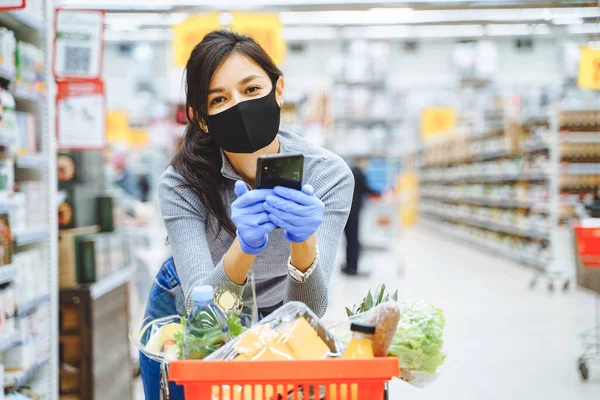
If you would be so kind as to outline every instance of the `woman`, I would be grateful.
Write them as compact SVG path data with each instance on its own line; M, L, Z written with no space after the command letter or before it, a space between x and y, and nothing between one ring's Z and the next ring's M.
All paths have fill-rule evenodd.
M241 294L251 269L255 280L257 302L260 314L266 315L287 301L302 301L321 317L325 313L328 302L328 285L340 238L350 210L354 183L351 171L341 158L290 133L279 129L284 83L282 74L264 50L252 38L229 31L216 31L209 34L195 47L186 66L188 125L183 145L162 177L159 192L162 213L172 249L174 262L167 261L159 273L151 293L146 316L153 319L177 313L184 301L189 307L192 290L198 285L207 284ZM300 153L304 155L304 184L302 190L283 188L253 190L257 159L261 154ZM147 399L158 399L159 384L157 364L142 356L141 367ZM172 390L172 397L182 396Z

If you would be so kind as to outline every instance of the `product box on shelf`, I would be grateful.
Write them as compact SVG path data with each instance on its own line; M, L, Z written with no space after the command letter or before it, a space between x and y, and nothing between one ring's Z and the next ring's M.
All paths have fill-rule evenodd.
M100 227L101 232L113 232L115 227L114 224L114 201L112 197L108 196L101 196L96 199L97 206L98 220L97 222Z
M16 38L14 32L6 28L2 27L0 30L0 71L4 77L9 78L13 78L16 76L15 61L15 54L17 43Z
M40 181L31 181L18 182L18 191L25 195L26 203L26 215L25 213L27 227L33 228L47 225L47 209L48 205L46 199L48 198L47 193L48 186L46 182Z
M59 229L69 229L94 225L97 223L97 205L96 198L100 195L101 190L94 186L96 185L83 184L79 185L75 185L68 189L64 190L66 197L63 203L59 205L58 215L59 223Z
M2 105L0 109L1 113L0 128L0 146L9 149L13 149L18 134L18 130L16 114L16 105L15 100L12 94L6 90L0 89L0 101Z
M8 158L6 159L0 160L0 192L3 192L2 197L6 197L11 194L14 190L15 186L15 174L14 163L12 159Z
M36 363L36 349L33 340L23 343L10 349L3 353L3 364L6 372L15 372L29 369Z
M35 153L38 151L38 147L36 132L37 131L35 118L33 114L22 112L17 112L17 122L19 130L15 147L16 152L21 155L31 153Z
M48 278L48 271L44 262L44 258L40 249L33 249L20 252L13 256L13 263L17 269L17 276L15 282L17 293L17 303L19 307L31 301L48 294L47 284Z
M75 239L80 236L93 234L99 232L99 227L95 225L86 227L64 230L60 231L59 236L59 265L60 269L59 274L59 281L60 287L65 288L77 286L77 273L76 250Z
M65 188L79 182L78 175L78 171L81 166L82 160L81 161L82 152L72 151L67 152L63 151L58 153L57 160L57 175L59 184L59 188Z
M99 234L79 236L75 238L77 269L77 279L78 283L92 283L105 278L114 272L127 266L128 261L127 248L122 235L114 233L99 233Z
M0 265L12 264L13 245L12 240L12 234L9 215L7 214L0 214Z

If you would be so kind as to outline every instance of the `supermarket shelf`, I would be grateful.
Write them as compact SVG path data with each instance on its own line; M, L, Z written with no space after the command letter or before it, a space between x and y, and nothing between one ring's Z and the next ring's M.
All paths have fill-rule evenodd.
M18 334L16 332L12 334L0 337L0 353L2 353L20 344L20 342Z
M377 88L385 88L386 84L383 79L363 80L362 81L348 80L339 79L334 81L336 85L355 86L372 87Z
M5 377L4 386L5 387L19 388L24 386L31 382L34 377L50 360L50 356L46 356L37 361L31 368L23 372L18 375L13 377L8 375Z
M49 236L49 229L46 227L41 227L39 228L30 228L26 230L19 232L15 232L14 236L17 246L25 246L37 243L47 239Z
M396 118L380 117L366 117L344 116L335 116L334 119L337 122L348 123L358 125L392 125L400 122L400 119Z
M435 179L421 178L420 183L436 183L445 184L468 183L480 183L503 182L532 181L543 181L549 179L549 175L545 173L524 173L526 174L510 175L486 175L456 178L449 178Z
M40 154L26 154L17 156L16 160L16 164L18 168L27 169L37 169L41 170L43 169L47 169L48 165L48 159L46 155Z
M0 285L4 285L11 282L15 279L17 274L17 270L16 265L10 264L6 265L4 265L0 266Z
M600 174L600 163L570 163L561 165L561 173L569 175L595 175Z
M523 152L528 153L536 152L540 151L549 150L550 146L550 144L542 142L537 142L539 143L534 143L525 145L523 149Z
M447 203L465 203L474 205L503 208L526 208L530 209L537 208L548 208L550 204L545 202L527 201L508 199L491 199L483 197L458 197L438 195L421 194L421 198L441 201Z
M454 214L447 214L443 212L427 210L423 210L423 213L435 216L440 219L468 224L468 225L484 229L508 234L535 239L549 239L550 236L548 231L531 230L531 229L526 230L508 225L499 223L486 219L481 219L473 217L462 216Z
M46 294L30 301L25 303L24 305L18 307L17 313L17 317L28 315L35 311L39 306L46 303L50 301L50 295Z
M0 13L0 24L5 25L10 28L14 30L23 30L23 29L39 33L43 33L45 30L45 24L24 12L22 11L11 11L9 12L4 12Z
M119 271L114 273L108 277L91 285L90 288L90 294L92 299L97 299L101 297L115 289L130 281L135 271L135 266L129 266Z
M560 143L577 143L600 144L600 131L584 132L570 132L562 131L560 135Z
M31 102L36 103L41 103L45 101L45 94L37 91L32 88L25 87L22 85L16 85L14 92L15 99L18 100Z
M445 227L440 227L436 220L427 217L422 221L431 229L449 236L454 239L474 245L492 253L523 264L539 268L543 268L548 264L543 261L524 254L519 253L501 246L494 245L484 240L474 238L463 234L454 229L449 229Z
M485 152L480 154L476 154L472 155L469 159L469 162L486 161L502 158L515 155L509 151L505 149L499 149L499 150L491 152Z

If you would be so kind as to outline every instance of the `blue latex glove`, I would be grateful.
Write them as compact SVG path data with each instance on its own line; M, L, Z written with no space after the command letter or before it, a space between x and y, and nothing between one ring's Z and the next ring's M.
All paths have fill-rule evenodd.
M266 197L272 194L272 190L263 189L249 190L244 182L238 180L235 185L235 192L238 197L232 204L231 209L231 218L237 229L237 237L244 253L255 255L259 253L267 246L269 233L276 228L275 224L270 221L268 214L264 209L264 205Z
M314 196L314 188L310 185L304 185L301 191L284 187L275 187L272 195L267 195L264 209L268 212L270 221L279 227L284 229L286 238L292 242L301 242L305 241L313 234L314 234L322 222L324 217L325 207L324 203L318 198Z

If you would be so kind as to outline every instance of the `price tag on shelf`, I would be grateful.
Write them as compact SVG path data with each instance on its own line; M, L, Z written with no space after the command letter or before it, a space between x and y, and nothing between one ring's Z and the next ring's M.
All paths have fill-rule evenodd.
M103 46L103 39L105 12L92 10L86 11L57 9L55 16L55 24L56 34L54 46L54 75L57 80L75 79L80 80L93 80L100 79L101 73Z
M105 145L106 109L105 105L104 86L100 80L92 82L57 82L57 128L58 148L63 149L79 150L96 149L102 149Z
M583 45L580 49L580 62L578 80L578 86L583 89L600 90L600 49L587 47Z
M0 10L4 11L9 10L22 9L26 7L26 0L0 0Z

